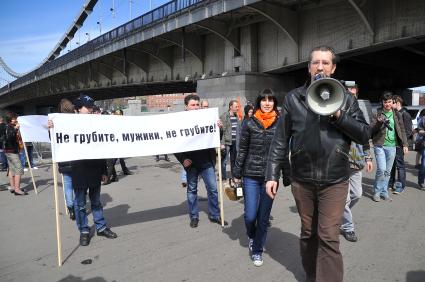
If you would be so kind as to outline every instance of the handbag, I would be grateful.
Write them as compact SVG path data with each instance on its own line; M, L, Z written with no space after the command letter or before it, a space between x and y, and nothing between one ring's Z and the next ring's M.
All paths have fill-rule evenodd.
M229 180L229 184L225 189L225 193L228 198L232 201L236 201L242 198L243 197L243 193L242 182L234 183L230 178Z

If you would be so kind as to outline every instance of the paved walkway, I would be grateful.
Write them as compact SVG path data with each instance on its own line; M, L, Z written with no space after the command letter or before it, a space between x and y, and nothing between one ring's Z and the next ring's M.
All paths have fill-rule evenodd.
M280 189L272 211L274 219L269 232L263 266L259 268L253 266L248 255L247 241L243 219L243 203L225 200L225 217L230 225L223 229L218 225L209 223L206 212L206 193L202 184L200 189L201 207L200 223L198 228L190 229L187 213L185 189L181 188L179 175L181 167L173 157L171 162L155 162L153 157L127 159L128 166L136 173L131 176L120 175L120 181L101 188L106 220L119 237L113 241L95 235L88 247L79 247L78 242L79 235L74 224L65 214L62 192L60 198L63 256L65 261L62 267L57 267L53 182L50 164L46 163L35 172L39 195L30 190L30 195L25 197L14 196L6 191L0 192L0 281L221 281L304 281L304 276L299 256L298 237L300 225L294 201L289 189ZM398 196L394 195L392 201L375 203L370 198L373 175L367 173L364 181L365 197L353 208L359 239L358 243L351 243L340 237L345 266L345 281L425 281L425 192L416 188L416 171L411 164L415 154L409 154L407 193ZM25 174L22 187L32 189L29 173ZM3 172L0 178L0 185L7 182ZM91 259L91 264L81 264L86 259Z

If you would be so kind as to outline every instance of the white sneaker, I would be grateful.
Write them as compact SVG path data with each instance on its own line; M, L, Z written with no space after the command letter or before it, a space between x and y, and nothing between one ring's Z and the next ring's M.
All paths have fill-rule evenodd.
M253 255L252 256L253 264L257 267L259 267L263 265L263 261L262 256L261 254L255 254Z
M39 167L36 166L32 167L34 170L37 170L38 168Z
M27 172L29 170L26 168L24 168L24 172Z

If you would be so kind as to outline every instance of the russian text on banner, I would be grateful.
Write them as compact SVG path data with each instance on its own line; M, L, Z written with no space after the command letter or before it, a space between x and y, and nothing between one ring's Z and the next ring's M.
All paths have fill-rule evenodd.
M219 134L219 129L217 125L218 117L218 108L210 108L201 110L146 116L85 115L81 114L48 114L54 125L52 132L52 151L53 161L60 162L81 159L94 159L145 156L190 151L216 147L220 147Z

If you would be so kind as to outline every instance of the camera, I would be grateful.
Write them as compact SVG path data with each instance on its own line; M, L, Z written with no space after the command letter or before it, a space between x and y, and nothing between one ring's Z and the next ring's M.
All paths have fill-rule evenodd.
M388 118L383 114L381 113L380 117L384 126L389 130L391 131L393 130L390 124L390 122Z

